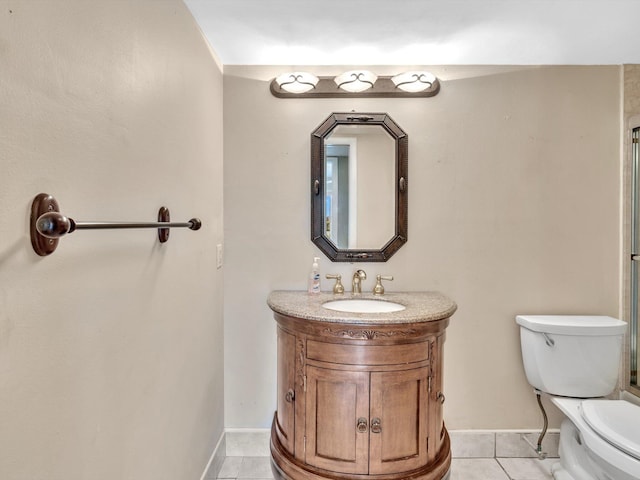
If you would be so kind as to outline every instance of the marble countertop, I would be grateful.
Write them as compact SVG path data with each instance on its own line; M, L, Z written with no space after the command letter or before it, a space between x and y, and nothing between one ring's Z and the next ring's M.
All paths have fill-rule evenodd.
M322 292L318 294L310 294L305 291L285 291L281 290L271 292L267 300L269 307L275 312L289 316L311 320L338 323L384 323L393 324L434 321L449 317L456 311L457 305L448 297L438 292L388 292L381 296L365 293L355 296L349 293L339 295L328 292ZM321 307L324 303L335 300L346 300L351 299L370 299L393 302L404 305L406 309L396 312L374 313L358 313L334 311Z

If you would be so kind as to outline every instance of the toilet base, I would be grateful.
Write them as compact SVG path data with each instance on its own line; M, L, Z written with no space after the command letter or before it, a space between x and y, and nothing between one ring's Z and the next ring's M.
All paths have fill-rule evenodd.
M551 471L552 475L555 480L596 480L599 478L607 478L591 475L595 468L584 446L579 432L573 423L568 419L564 419L561 426L559 451L560 461L552 466Z
M554 480L577 480L572 476L562 467L560 463L557 463L553 465L551 470L552 476Z

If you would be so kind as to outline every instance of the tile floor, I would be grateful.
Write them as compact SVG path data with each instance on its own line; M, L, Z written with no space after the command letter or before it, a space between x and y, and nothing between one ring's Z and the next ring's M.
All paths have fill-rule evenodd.
M450 431L452 458L452 464L450 480L552 480L550 470L552 465L557 462L559 435L558 431L549 431L545 437L542 450L548 453L549 458L541 461L537 457L531 446L537 442L538 432L527 433L508 431ZM206 480L226 479L231 480L268 480L273 479L270 466L269 451L269 431L265 430L249 431L227 432L219 449L227 455L217 458L217 468L212 465L211 476L205 476Z
M450 480L551 480L550 466L559 459L555 458L540 461L534 458L453 458ZM259 480L266 480L273 479L271 471L269 457L232 456L226 457L218 475L218 479Z

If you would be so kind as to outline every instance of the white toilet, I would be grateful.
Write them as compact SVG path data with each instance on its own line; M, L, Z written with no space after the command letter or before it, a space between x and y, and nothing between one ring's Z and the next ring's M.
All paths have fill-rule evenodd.
M518 315L515 320L520 326L522 355L527 380L537 391L548 394L553 402L566 416L561 425L560 438L560 462L551 467L555 480L640 480L640 406L621 400L610 400L599 398L612 393L617 383L623 337L626 330L626 323L607 316L554 316Z

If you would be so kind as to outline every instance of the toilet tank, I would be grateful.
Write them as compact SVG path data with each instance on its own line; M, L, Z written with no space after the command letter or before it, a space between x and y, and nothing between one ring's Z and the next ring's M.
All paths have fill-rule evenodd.
M619 372L623 337L626 330L626 322L606 316L566 315L518 315L515 320L520 326L522 356L527 380L536 389L554 395L583 398L605 396L612 392L616 386Z

